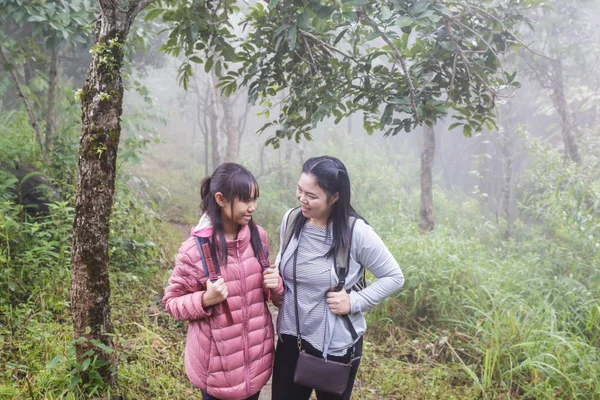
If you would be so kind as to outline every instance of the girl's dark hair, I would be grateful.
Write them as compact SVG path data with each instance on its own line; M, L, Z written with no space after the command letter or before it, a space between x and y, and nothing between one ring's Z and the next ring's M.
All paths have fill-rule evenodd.
M231 204L231 213L233 216L233 205L235 198L244 201L248 201L259 197L259 186L253 175L247 169L240 165L235 163L223 163L216 168L212 175L204 178L201 184L201 204L202 212L207 214L212 223L213 229L211 240L220 264L227 263L227 245L221 213L221 208L214 197L216 193L221 192L226 200ZM251 244L256 255L261 248L260 237L256 225L252 218L248 224L251 232Z
M322 156L308 159L304 164L302 169L302 173L313 176L318 186L326 192L328 200L337 192L340 198L333 204L331 212L328 218L327 224L332 223L332 246L325 256L335 255L340 248L350 247L350 228L348 225L349 217L352 216L363 219L354 209L351 204L351 187L348 173L345 166L339 159L329 156ZM299 237L301 231L307 219L300 213L294 231L296 237Z

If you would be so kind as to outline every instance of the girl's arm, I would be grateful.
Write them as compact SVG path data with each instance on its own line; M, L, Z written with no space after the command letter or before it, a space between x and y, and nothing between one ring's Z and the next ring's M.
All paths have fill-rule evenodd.
M354 234L356 238L356 242L352 243L353 253L360 264L375 275L377 280L364 289L358 292L354 291L350 292L350 304L352 313L365 311L373 307L402 287L404 283L404 277L401 268L381 239L370 226L363 221L357 221Z
M212 313L212 307L203 308L203 297L207 290L200 280L206 281L206 277L200 275L200 271L191 261L186 253L183 244L177 256L175 267L166 287L164 296L162 301L168 313L178 320L185 321L191 321L200 319L210 317Z

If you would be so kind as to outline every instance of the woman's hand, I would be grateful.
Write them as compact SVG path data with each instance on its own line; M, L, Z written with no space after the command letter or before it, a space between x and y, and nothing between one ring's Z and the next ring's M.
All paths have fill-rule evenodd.
M276 268L269 268L263 271L264 283L265 287L268 289L277 289L279 285L279 272L278 268L274 267Z
M331 312L337 315L344 315L350 313L351 309L350 304L350 299L348 294L345 290L341 290L336 292L332 291L327 292L327 297L326 301L329 308Z
M228 296L228 289L225 283L223 278L219 278L218 280L213 283L209 280L207 280L207 288L205 293L202 299L203 307L206 308L220 303L226 300Z

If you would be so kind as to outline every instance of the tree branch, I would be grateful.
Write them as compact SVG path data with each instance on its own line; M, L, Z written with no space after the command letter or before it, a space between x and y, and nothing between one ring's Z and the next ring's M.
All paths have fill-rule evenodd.
M20 82L14 68L10 68L9 72L17 90L19 97L21 97L33 128L34 130L36 139L40 148L41 153L43 158L45 159L46 153L45 155L44 143L33 109L26 96L24 92ZM2 59L5 64L9 64L8 60L4 51L1 40L0 42L0 55Z
M367 15L364 11L360 13L360 18L365 21L368 25L381 35L381 38L389 45L392 50L394 54L395 62L399 62L406 76L408 82L410 95L411 107L413 111L415 120L418 124L419 120L418 114L415 103L415 88L412 81L410 74L409 68L404 59L396 47L386 34L386 33L381 30L378 25L373 22Z
M504 23L496 17L491 14L483 9L472 4L464 2L464 6L470 9L475 9L489 18L493 20L501 26L503 30L517 42L523 46L526 49L532 53L541 57L545 58L549 60L555 60L555 59L540 53L532 49L522 41L504 25Z
M336 52L341 55L358 63L358 61L352 56L325 42L308 32L298 29L298 33L302 36L311 40L323 47L329 50Z
M133 5L128 14L128 18L129 17L131 21L133 21L137 15L149 5L155 1L156 0L137 0Z
M456 50L462 59L464 63L467 70L467 74L470 76L471 72L472 72L481 84L490 92L491 96L490 103L493 104L496 96L497 91L489 86L487 82L475 71L470 71L469 65L470 63L465 56L461 47L454 36L452 28L450 24L450 17L444 17L444 24L447 30L448 36L456 48Z

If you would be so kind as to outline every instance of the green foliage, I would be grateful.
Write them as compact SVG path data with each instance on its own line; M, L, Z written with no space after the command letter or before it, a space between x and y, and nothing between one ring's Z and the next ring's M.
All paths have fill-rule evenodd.
M347 1L334 4L319 2L304 3L287 0L270 3L269 8L258 2L247 15L244 23L252 28L241 48L239 58L244 60L243 67L222 77L220 85L226 93L233 91L240 83L248 86L251 101L270 107L270 99L283 91L280 116L263 127L280 126L269 142L277 147L279 139L310 137L310 130L326 117L334 117L336 122L360 110L364 112L364 127L369 134L382 129L386 135L395 135L424 123L433 124L453 109L454 126L462 126L465 136L494 125L493 107L497 93L502 87L517 86L515 75L502 69L498 56L516 44L513 28L523 19L522 11L531 4L511 2L500 8L491 0L476 5L459 1L400 1L391 3L379 1Z
M162 23L168 26L163 30L169 32L168 41L159 49L165 53L176 57L183 56L184 60L178 70L178 82L187 90L188 82L193 73L193 64L204 64L204 71L209 72L214 64L218 76L222 68L227 69L228 63L237 61L237 56L234 47L228 42L235 37L228 16L239 9L233 2L225 2L221 10L221 3L209 2L162 0L154 3L148 7L145 17L145 21L152 21L160 16Z

